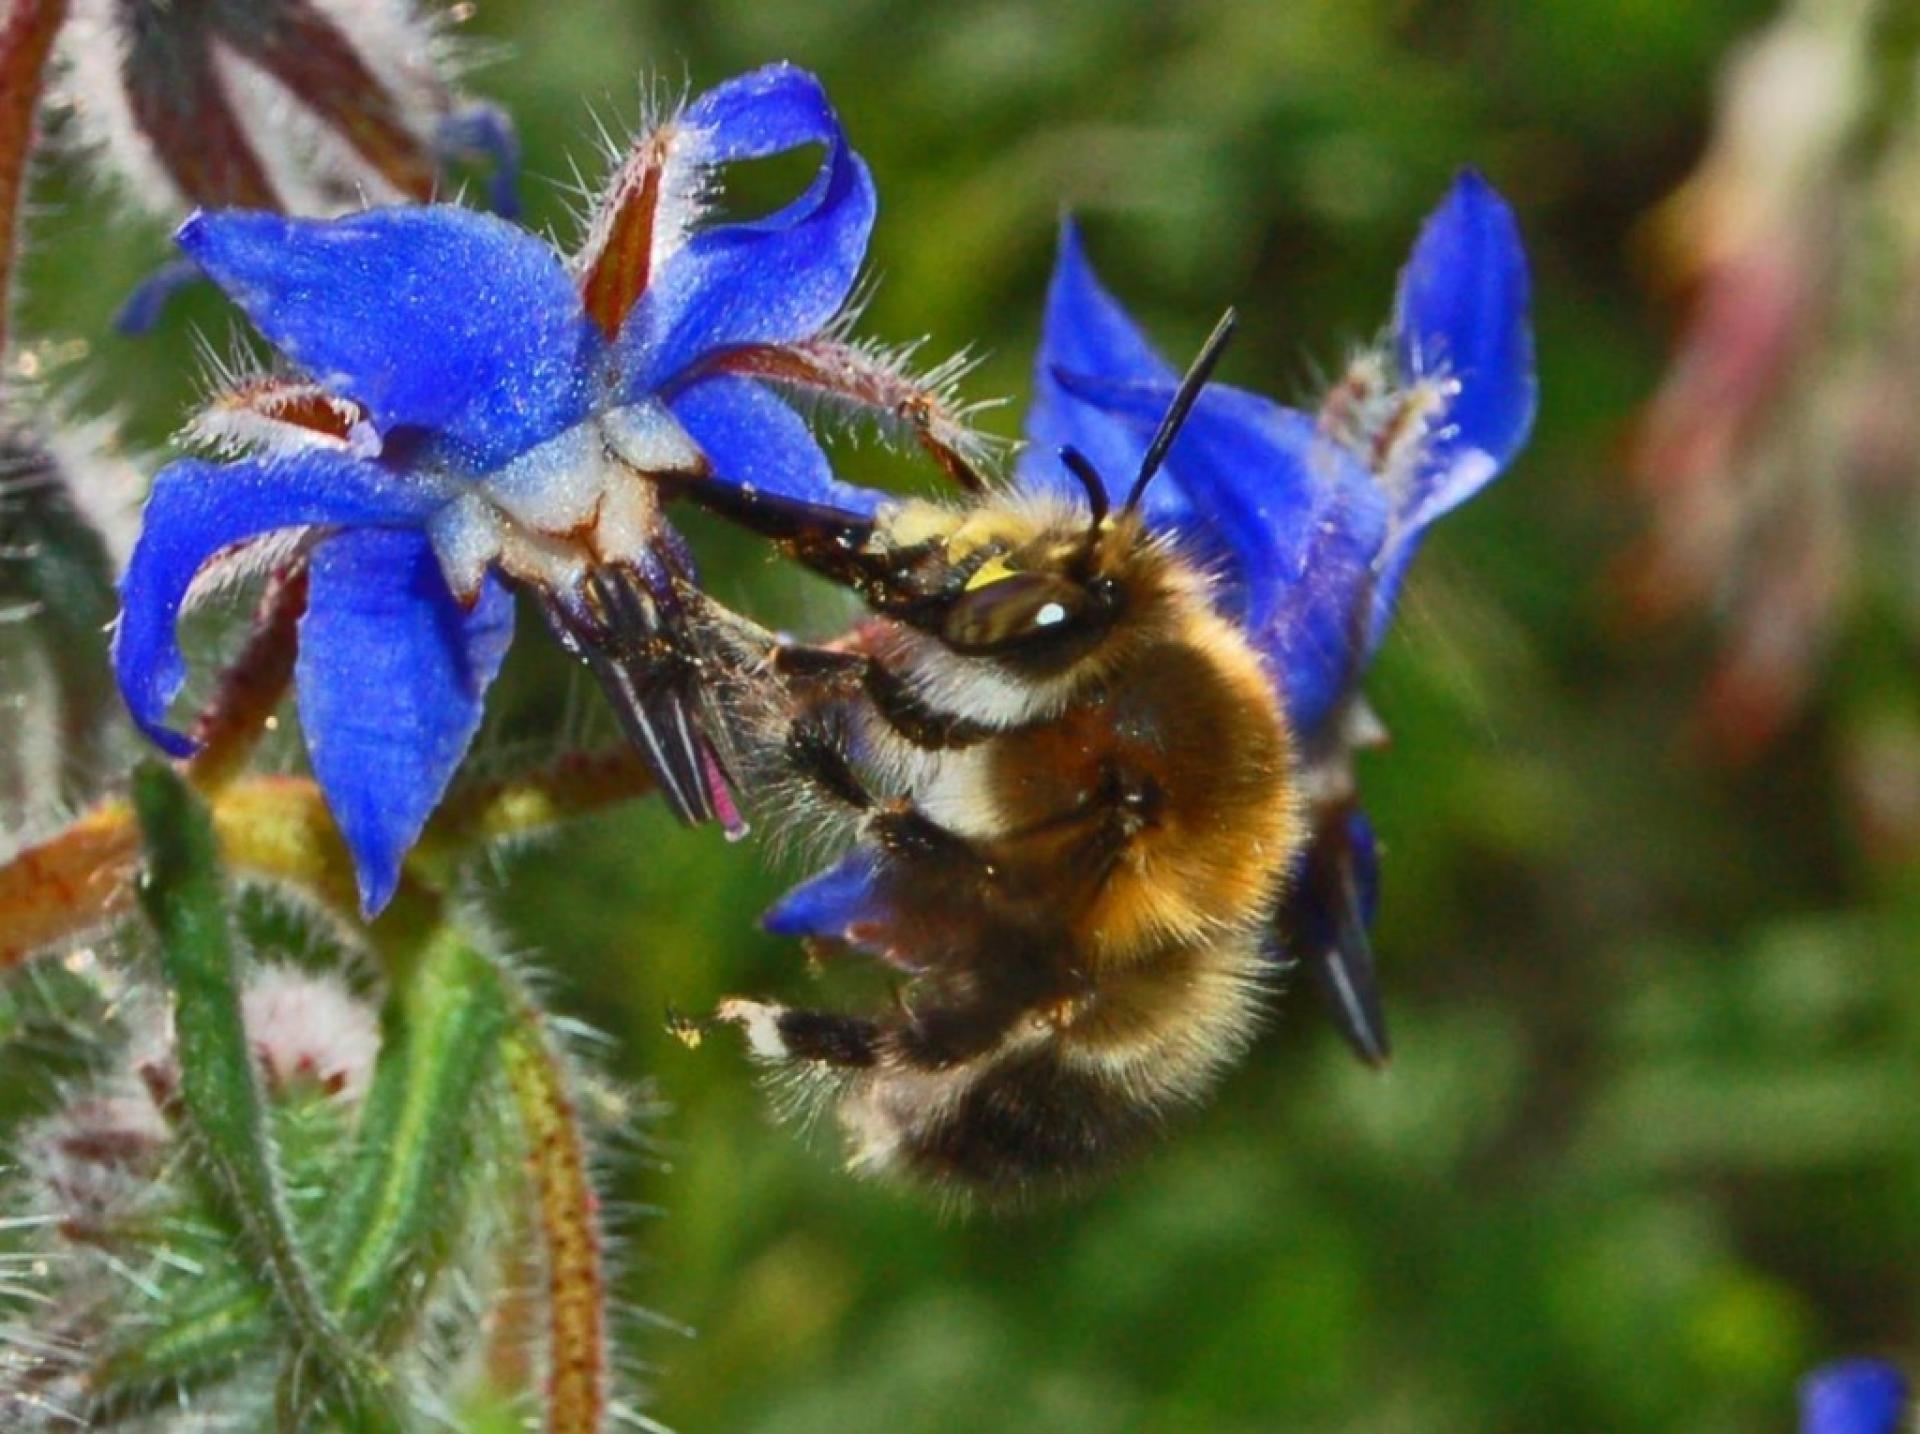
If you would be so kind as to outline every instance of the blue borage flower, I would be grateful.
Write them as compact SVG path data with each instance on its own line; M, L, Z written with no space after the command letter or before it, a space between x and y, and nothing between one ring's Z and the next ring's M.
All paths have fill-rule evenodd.
M949 463L964 464L965 430L934 390L909 380L890 357L842 335L875 213L873 184L813 76L778 64L712 89L639 138L594 210L583 249L571 265L545 243L497 218L448 206L380 209L325 223L243 212L194 215L178 233L179 244L306 377L242 381L216 399L191 431L220 457L177 461L157 476L125 580L114 663L135 721L170 753L190 749L164 718L186 672L174 629L180 612L232 552L284 554L288 534L310 553L310 593L296 671L300 715L315 774L354 854L368 912L388 901L406 853L470 743L511 634L510 582L537 592L559 634L591 663L681 815L737 823L713 750L699 730L672 631L692 561L660 513L660 480L707 473L807 500L870 506L874 497L836 482L808 426L770 384L906 421L915 437ZM824 152L805 192L764 219L702 224L716 166L810 146Z
M1316 830L1295 877L1279 940L1323 980L1344 1033L1370 1062L1385 1059L1387 1037L1374 992L1367 933L1378 897L1374 834L1357 800L1351 754L1382 736L1358 692L1386 631L1409 563L1432 523L1492 481L1518 451L1530 430L1536 400L1526 264L1511 211L1479 175L1465 172L1426 223L1402 274L1388 343L1358 358L1313 415L1220 383L1204 389L1144 501L1149 525L1207 562L1218 573L1218 597L1267 654L1299 744ZM1026 451L1015 473L1016 487L1081 502L1080 488L1057 456L1064 446L1079 449L1095 471L1122 482L1136 472L1150 437L1169 407L1179 378L1094 275L1071 222L1064 228L1049 294ZM859 853L791 894L767 918L775 933L852 938L885 919L863 887L866 855Z
M1856 1359L1826 1365L1805 1378L1800 1386L1801 1434L1898 1434L1909 1406L1907 1380L1898 1370L1880 1360Z

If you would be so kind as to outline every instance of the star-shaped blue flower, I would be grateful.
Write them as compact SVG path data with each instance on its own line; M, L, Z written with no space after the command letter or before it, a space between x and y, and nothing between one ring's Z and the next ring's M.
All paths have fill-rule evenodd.
M1365 1059L1385 1059L1385 1029L1374 992L1366 933L1378 900L1374 834L1354 791L1351 752L1381 736L1359 690L1389 626L1408 566L1432 524L1494 480L1525 443L1537 403L1526 262L1511 209L1477 173L1465 172L1425 223L1400 279L1388 344L1358 359L1313 415L1222 384L1203 392L1148 500L1150 520L1216 566L1222 596L1269 658L1304 757L1317 825L1283 919L1286 944L1327 987L1344 1031ZM1095 276L1069 224L1052 280L1021 483L1053 487L1069 482L1052 456L1061 444L1079 447L1103 474L1132 473L1178 378Z
M1880 1360L1854 1359L1825 1366L1805 1378L1800 1388L1801 1434L1898 1434L1908 1405L1908 1384L1902 1373Z
M1357 801L1350 754L1379 733L1358 694L1368 667L1388 628L1406 570L1431 524L1497 477L1527 439L1536 405L1527 267L1512 212L1482 177L1461 174L1421 232L1400 281L1389 344L1359 360L1314 415L1220 383L1205 387L1144 501L1149 522L1219 573L1218 596L1266 655L1292 723L1315 813L1315 835L1298 869L1282 924L1284 944L1319 976L1334 998L1341 1027L1365 1058L1379 1062L1387 1053L1365 936L1378 898L1373 832ZM1056 455L1075 447L1108 479L1131 477L1172 399L1179 377L1097 279L1071 223L1065 226L1049 294L1025 452L1015 486L1080 502L1079 488ZM777 933L840 936L885 922L862 882L861 853L792 893L768 917Z
M357 862L363 905L371 914L391 898L401 863L470 743L511 634L510 582L538 591L561 632L586 647L684 813L707 816L726 804L715 761L680 704L657 705L639 661L608 642L669 624L675 583L689 574L684 548L660 515L659 479L708 472L811 500L857 506L868 497L835 481L808 427L769 382L865 400L874 366L830 330L857 282L876 208L872 182L813 76L780 64L711 89L639 140L595 211L584 250L571 264L543 241L495 217L448 206L389 208L322 223L254 212L198 213L177 241L305 378L254 380L217 400L199 427L225 457L177 461L157 475L127 574L114 655L119 683L137 723L164 749L181 755L191 744L165 722L186 673L175 624L203 571L267 537L299 535L311 568L296 671L299 711L314 771ZM757 221L703 223L715 166L819 145L819 169L797 199Z

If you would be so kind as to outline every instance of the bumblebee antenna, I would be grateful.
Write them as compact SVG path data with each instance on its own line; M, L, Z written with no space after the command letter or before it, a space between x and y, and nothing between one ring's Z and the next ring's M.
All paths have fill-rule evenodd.
M1238 314L1231 306L1222 315L1184 376L1142 460L1141 467L1129 493L1125 507L1130 510L1137 506L1209 379L1236 327Z
M1109 513L1109 500L1104 481L1089 459L1075 447L1068 445L1057 449L1059 459L1085 490L1091 512L1091 528L1097 531Z

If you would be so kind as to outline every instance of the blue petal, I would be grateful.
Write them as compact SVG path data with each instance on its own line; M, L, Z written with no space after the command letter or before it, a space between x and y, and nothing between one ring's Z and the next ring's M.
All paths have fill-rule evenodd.
M835 480L826 457L805 421L770 388L754 380L734 375L717 375L697 381L671 399L668 406L707 456L718 479L765 492L866 515L871 514L886 495Z
M1321 438L1311 417L1242 390L1215 383L1203 392L1168 455L1168 474L1155 483L1175 485L1185 497L1186 511L1154 523L1186 536L1198 551L1224 557L1225 597L1274 664L1295 730L1308 734L1337 706L1357 679L1363 660L1361 616L1388 521L1388 501L1377 483L1344 448ZM1173 399L1170 385L1108 384L1062 373L1061 388L1071 398L1127 422L1144 438Z
M143 279L126 298L111 321L116 332L129 337L145 336L155 328L176 295L193 285L206 282L206 276L198 265L189 260L176 258L168 260Z
M1908 1383L1898 1370L1879 1360L1859 1359L1829 1365L1808 1376L1801 1384L1801 1434L1898 1434L1907 1404Z
M489 211L507 220L519 219L522 207L519 195L521 144L510 116L502 107L483 101L468 101L442 118L436 128L434 138L436 152L443 158L476 155L490 160L493 167L487 186Z
M1169 391L1179 378L1100 281L1086 258L1078 227L1066 219L1061 226L1056 263L1048 291L1042 337L1034 378L1034 400L1025 425L1028 444L1016 468L1016 482L1024 489L1073 495L1081 491L1057 459L1058 448L1071 445L1086 456L1105 480L1113 502L1123 499L1144 453L1146 438L1136 426L1075 397L1063 384L1060 374L1080 374L1118 385L1145 385ZM1177 487L1149 489L1148 514L1152 521L1181 505Z
M841 128L818 78L788 62L776 62L721 83L694 99L681 114L680 128L702 133L701 161L719 163L771 155L813 143L836 144L842 142Z
M1320 443L1312 452L1313 501L1290 577L1283 577L1273 613L1253 637L1280 672L1289 716L1295 732L1308 737L1334 716L1363 678L1370 649L1364 643L1365 600L1375 580L1375 561L1389 528L1387 496L1343 447Z
M620 366L631 394L657 390L708 353L740 344L790 342L814 335L845 306L864 259L877 203L867 166L848 144L817 80L792 66L776 65L737 79L697 99L681 119L684 126L706 130L699 159L706 164L766 156L814 143L826 147L822 163L805 192L787 206L759 220L721 224L697 234L664 262L617 339Z
M356 863L363 910L371 917L391 898L403 858L443 793L479 725L485 692L495 677L511 636L513 605L506 588L490 576L471 611L454 599L425 536L406 530L365 530L341 534L320 546L312 559L309 609L301 624L296 676L301 721L314 772Z
M193 579L209 558L226 547L276 530L313 525L412 524L422 522L443 500L430 489L335 451L319 450L277 460L224 464L190 460L170 464L155 479L147 501L141 532L121 583L122 610L112 650L118 683L135 722L163 749L177 756L192 750L188 741L162 725L167 705L185 679L185 665L174 633L180 606Z
M773 935L790 938L814 938L858 944L854 935L861 924L876 920L879 914L876 887L877 864L871 851L857 847L833 867L794 888L761 918L763 927Z
M474 472L485 472L575 422L585 412L587 374L597 341L565 266L548 245L499 218L445 205L377 210L331 221L302 220L264 213L198 213L182 225L177 241L235 301L268 339L325 385L366 405L382 433L401 427L421 428L446 440Z
M1443 375L1459 385L1446 415L1446 437L1435 444L1422 470L1397 503L1394 537L1381 557L1369 620L1368 650L1376 649L1390 620L1406 570L1430 524L1472 496L1498 475L1525 442L1537 408L1537 385L1529 310L1529 274L1517 224L1509 207L1478 173L1464 172L1424 226L1401 278L1395 311L1395 339L1399 365L1409 381Z
M1489 457L1496 472L1516 454L1531 428L1537 402L1527 265L1513 211L1479 174L1464 171L1423 227L1401 277L1395 312L1395 339L1401 371L1414 379L1442 373L1458 382L1461 390L1448 412L1452 451L1478 450Z

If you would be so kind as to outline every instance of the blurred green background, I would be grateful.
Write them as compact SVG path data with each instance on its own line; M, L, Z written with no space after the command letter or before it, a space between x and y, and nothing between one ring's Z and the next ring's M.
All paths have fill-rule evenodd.
M1543 406L1535 441L1506 481L1441 528L1371 688L1396 740L1362 774L1388 853L1378 943L1399 1055L1384 1076L1360 1069L1300 991L1215 1102L1150 1159L1083 1202L1021 1218L964 1220L838 1173L830 1142L776 1127L730 1041L687 1052L662 1031L666 1004L699 1010L727 991L800 996L809 982L797 951L757 932L752 918L796 873L640 809L591 823L505 861L491 879L503 928L550 973L557 1001L607 1033L605 1060L670 1106L608 1171L625 1223L624 1287L634 1320L653 1416L683 1431L1455 1431L1788 1429L1797 1374L1835 1352L1915 1350L1920 1229L1920 889L1913 862L1872 858L1852 834L1825 732L1847 710L1914 714L1920 683L1906 642L1872 621L1849 633L1803 725L1754 767L1728 772L1685 743L1705 634L1644 635L1618 623L1607 575L1640 519L1622 465L1631 419L1662 371L1667 327L1636 264L1635 226L1700 156L1723 58L1770 10L1752 0L1430 0L991 3L483 0L466 26L493 54L472 85L510 106L526 140L530 221L569 235L569 165L599 172L591 115L630 122L646 75L699 87L777 57L822 75L882 192L869 334L982 353L969 395L1011 398L986 424L1016 435L1058 212L1080 213L1103 273L1171 354L1187 353L1227 302L1244 316L1227 379L1296 400L1385 322L1395 271L1421 217L1463 162L1483 168L1518 206L1535 266ZM55 172L27 277L24 332L94 341L91 389L156 444L191 401L191 329L223 337L229 321L204 293L143 344L99 337L164 237ZM846 613L841 598L703 527L696 533L721 597L820 631ZM548 644L520 644L490 741L539 740L563 708L595 700ZM922 469L864 447L847 458L859 475L902 486L928 482Z

